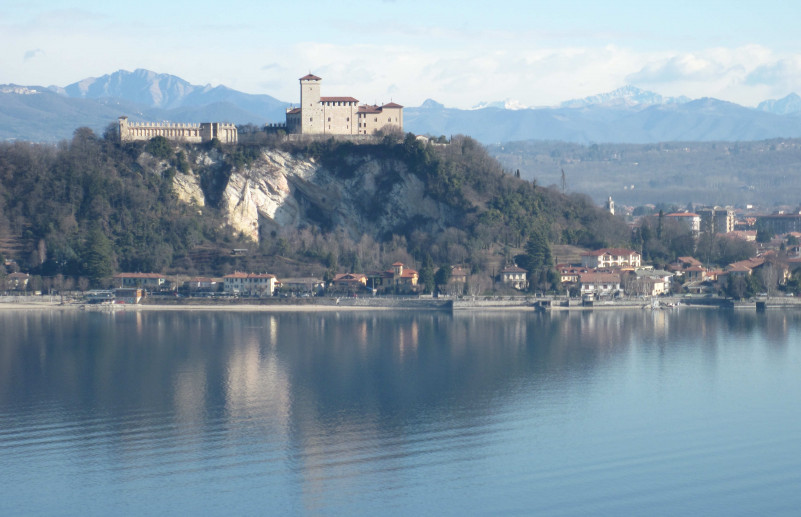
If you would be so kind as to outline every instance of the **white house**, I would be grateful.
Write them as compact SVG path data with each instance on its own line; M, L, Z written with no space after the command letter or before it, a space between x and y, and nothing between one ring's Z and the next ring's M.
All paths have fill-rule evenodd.
M224 283L224 292L231 294L236 294L256 296L272 296L274 292L276 284L276 276L269 274L235 272L223 277Z
M621 291L621 282L620 275L615 273L598 273L592 272L590 273L582 273L580 276L580 291L582 295L588 294L592 294L596 296L606 296L613 295Z
M641 255L637 252L629 249L611 248L605 248L603 249L587 252L581 255L582 266L595 269L626 266L633 267L640 267L641 263Z
M527 272L526 270L515 265L516 266L506 266L501 272L501 280L503 284L508 285L519 290L525 289L527 285Z

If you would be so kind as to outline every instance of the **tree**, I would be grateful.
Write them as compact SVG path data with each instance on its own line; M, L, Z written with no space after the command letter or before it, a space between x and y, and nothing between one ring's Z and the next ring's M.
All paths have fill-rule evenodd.
M436 272L434 280L436 286L443 286L447 285L450 280L451 274L451 267L448 265L442 265Z
M82 258L83 272L90 280L92 284L96 285L100 283L102 279L110 277L113 271L113 255L112 243L104 234L99 226L95 226L89 233L84 248L84 252Z
M423 263L423 265L419 273L419 283L424 284L424 292L428 293L433 292L435 285L435 275L433 262L430 254L426 253Z

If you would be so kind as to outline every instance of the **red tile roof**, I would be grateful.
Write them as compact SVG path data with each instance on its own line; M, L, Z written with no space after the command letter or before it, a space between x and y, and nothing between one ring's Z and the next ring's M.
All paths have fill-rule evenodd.
M620 282L620 275L616 274L606 273L584 273L580 275L580 283L599 283Z
M300 80L321 80L321 78L312 74L308 74L305 76L300 78Z
M391 103L385 104L381 107L384 108L395 108L395 109L399 108L403 108L403 106L393 102L389 102Z
M299 114L302 112L301 108L295 108L287 111L287 114Z
M363 105L358 107L358 112L361 113L381 113L382 109L377 106Z

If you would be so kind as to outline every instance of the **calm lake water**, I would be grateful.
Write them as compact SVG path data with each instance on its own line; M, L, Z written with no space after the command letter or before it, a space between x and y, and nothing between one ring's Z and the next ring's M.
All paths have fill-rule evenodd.
M735 312L683 309L674 311L601 311L551 315L401 312L293 313L156 312L98 313L0 311L0 514L5 515L287 515L798 515L801 507L801 312Z

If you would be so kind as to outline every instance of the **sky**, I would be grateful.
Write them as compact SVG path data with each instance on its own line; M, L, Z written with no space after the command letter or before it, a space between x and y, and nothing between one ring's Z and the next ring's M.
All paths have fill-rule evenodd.
M247 93L267 94L287 102L299 102L298 78L310 72L323 78L322 95L355 97L365 103L397 102L405 106L418 106L429 97L450 107L469 108L483 102L514 101L526 106L549 106L631 85L666 96L713 97L747 106L801 91L801 2L766 0L644 2L608 0L519 1L379 0L328 2L306 0L302 2L274 1L141 0L136 2L94 1L0 0L0 84L64 86L83 79L138 68L175 75L195 85L224 85Z

